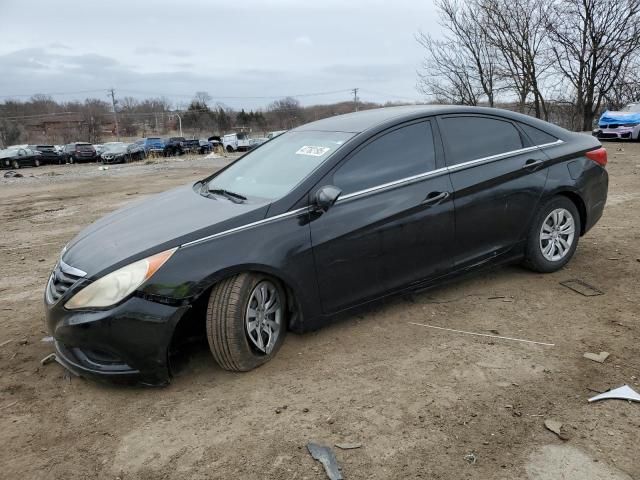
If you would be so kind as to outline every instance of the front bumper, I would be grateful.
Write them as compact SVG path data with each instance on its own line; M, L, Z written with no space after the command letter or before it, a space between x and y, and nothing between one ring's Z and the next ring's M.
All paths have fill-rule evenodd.
M50 306L45 299L46 322L49 332L54 337L57 358L70 370L82 376L103 380L121 381L151 385L166 385L170 379L168 352L175 327L189 307L165 305L136 297L132 297L117 306L104 310L71 311L63 308L64 299Z
M619 127L617 128L603 128L594 130L593 135L600 140L634 140L634 127Z
M106 156L101 156L100 158L103 164L112 164L125 163L125 156L116 156L104 155Z

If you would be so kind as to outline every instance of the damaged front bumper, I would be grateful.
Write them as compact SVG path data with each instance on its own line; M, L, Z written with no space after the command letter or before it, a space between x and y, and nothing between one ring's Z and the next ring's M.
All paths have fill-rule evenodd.
M52 305L45 302L47 327L54 339L57 359L71 371L80 375L100 380L122 381L128 383L138 383L157 386L169 383L171 375L168 358L168 352L176 325L190 307L165 305L134 296L112 308L101 310L67 310L60 302Z
M615 128L599 128L593 131L592 135L600 140L634 140L638 138L638 134L635 132L639 128L636 126L620 126Z

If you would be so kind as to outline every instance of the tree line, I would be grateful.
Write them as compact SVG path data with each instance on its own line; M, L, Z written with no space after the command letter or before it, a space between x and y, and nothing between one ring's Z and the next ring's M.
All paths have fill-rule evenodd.
M420 31L415 38L425 51L424 62L418 74L418 89L436 102L471 105L512 104L516 110L578 130L592 130L595 116L605 108L616 109L640 98L640 0L622 0L613 3L605 0L436 0L436 6L444 35L434 35Z
M119 136L130 138L152 136L176 135L181 121L184 136L198 138L238 131L249 131L259 135L275 130L287 130L313 120L354 111L354 102L348 101L326 105L302 106L296 98L288 97L276 100L263 109L249 110L235 110L221 103L214 102L208 92L196 92L192 100L185 105L175 105L165 97L141 99L127 96L116 100ZM101 99L91 98L81 101L60 102L47 95L37 94L25 101L8 100L0 104L0 147L24 143L41 143L62 144L77 141L96 143L112 139L115 135L115 121L112 103ZM378 108L379 104L359 102L359 109ZM56 127L45 127L46 123Z

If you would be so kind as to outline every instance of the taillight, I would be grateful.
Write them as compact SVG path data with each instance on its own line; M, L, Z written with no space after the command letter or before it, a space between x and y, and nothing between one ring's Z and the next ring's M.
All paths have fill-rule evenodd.
M604 167L607 163L607 152L605 148L601 147L600 148L586 152L585 155L586 157Z

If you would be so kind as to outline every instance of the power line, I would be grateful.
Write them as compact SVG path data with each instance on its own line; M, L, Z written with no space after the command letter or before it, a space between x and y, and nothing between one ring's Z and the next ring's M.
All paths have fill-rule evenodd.
M385 97L389 97L393 98L415 102L417 101L417 99L408 97L400 96L398 95L381 92L368 89L362 89L362 91L368 93Z
M350 92L352 89L344 89L340 90L307 93L293 94L257 96L211 96L211 100L228 100L259 99L263 100L268 99L283 98L290 97L295 98L319 96L329 95L341 93ZM145 92L137 90L123 89L120 91L143 95L151 95L171 97L177 97L194 98L194 94L157 93L159 92Z
M297 98L329 95L341 93L350 92L350 89L339 90L281 95L246 96L214 96L211 100L221 100L266 99L283 98L288 97ZM16 97L32 97L36 95L54 96L61 95L71 95L89 93L101 92L105 89L96 89L94 90L88 90L68 92L57 92L25 94L0 95L0 98L10 99ZM153 95L157 96L193 98L194 94L163 93L126 89L121 89L120 92L127 92L140 95Z

